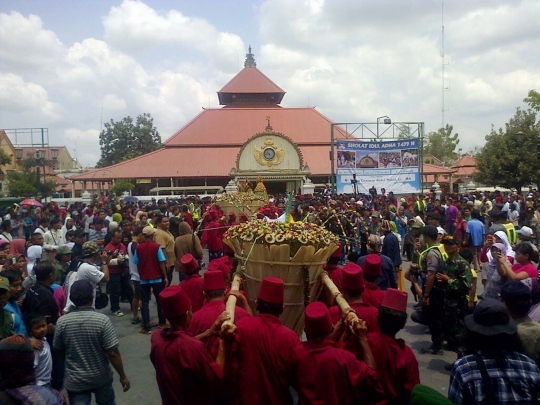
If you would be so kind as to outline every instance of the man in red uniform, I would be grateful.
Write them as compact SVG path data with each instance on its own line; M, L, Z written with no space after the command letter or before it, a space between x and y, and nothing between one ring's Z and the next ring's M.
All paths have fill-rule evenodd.
M349 263L342 268L343 275L342 284L343 288L342 292L343 296L347 301L351 307L356 313L359 318L365 321L369 332L373 332L378 331L377 318L378 311L376 307L371 306L365 303L363 299L363 294L365 287L365 285L362 268L358 265L353 263ZM335 306L329 309L331 318L335 325L341 317L341 312L339 307Z
M202 236L201 243L203 248L207 247L209 252L209 261L217 259L223 256L223 244L222 237L225 230L224 227L222 230L222 224L218 220L218 212L214 210L210 210L208 214L210 217L210 221L205 225Z
M319 302L313 302L306 307L305 314L305 331L308 339L295 347L293 358L295 376L293 385L298 392L300 405L309 404L342 405L362 403L377 389L377 374L375 370L375 361L367 340L367 329L364 321L356 322L353 326L357 339L363 350L363 361L357 360L353 354L345 350L336 348L334 343L328 339L333 329L332 322L328 310L324 304Z
M293 403L289 388L292 378L292 359L294 348L299 342L299 338L293 331L282 325L279 317L283 310L284 294L284 285L281 279L273 277L265 277L262 282L257 302L258 317L245 317L237 322L235 335L236 345L233 350L239 376L239 404L248 405L289 405Z
M179 284L190 299L192 304L192 312L195 313L203 307L205 298L204 293L204 282L199 273L199 265L197 260L189 253L182 256L181 260L180 260L186 276L183 281Z
M151 334L151 328L149 310L149 304L152 291L156 298L159 323L161 327L165 327L166 321L162 312L160 302L158 298L160 292L168 286L166 267L166 259L159 244L153 242L155 229L150 226L145 226L142 231L144 240L137 245L133 262L138 266L142 299L142 305L141 312L143 320L143 326L139 329L139 333L147 334Z
M362 297L365 303L374 307L379 308L385 296L385 291L380 289L375 283L381 274L381 265L382 261L380 256L375 254L368 254L364 262L363 271L365 283L365 289Z
M378 404L396 404L409 403L411 392L414 386L420 383L420 379L417 359L412 351L401 338L396 340L395 336L405 325L407 318L406 310L407 306L407 293L396 289L389 288L386 292L384 299L379 310L378 318L379 332L368 334L368 341L374 356L377 360L377 370L384 397Z
M239 224L236 220L236 214L233 212L229 212L229 219L227 225L228 226L234 226Z
M226 285L221 271L209 270L204 275L204 292L207 302L198 312L194 313L188 331L191 336L195 336L210 328L222 313L226 310L225 301L225 293ZM252 315L246 299L242 294L235 292L234 294L237 298L237 306L235 309L235 323L243 318ZM218 339L216 336L205 340L205 346L212 355L216 354Z
M156 377L163 404L172 405L203 405L210 404L222 394L224 388L223 377L223 368L225 364L225 350L224 343L221 343L216 362L210 355L202 342L190 336L186 331L189 327L192 318L190 300L180 286L172 286L165 289L160 293L159 298L163 312L170 323L170 328L159 330L152 335L150 358L156 370ZM222 323L215 323L212 329L205 334L218 334Z
M333 281L339 291L342 291L342 268L337 264L341 261L341 256L342 244L338 241L338 247L332 254L328 260L327 264L324 266L324 270L328 273L329 278ZM325 288L321 292L317 301L325 303L329 308L333 303L333 298L329 290Z
M121 229L117 229L112 232L112 236L111 241L105 246L104 250L111 252L111 260L109 262L109 268L110 308L112 313L117 316L122 316L124 315L120 308L120 297L123 296L131 303L133 299L133 290L130 284L130 277L125 259L127 256L127 250L125 246L122 242L123 233Z

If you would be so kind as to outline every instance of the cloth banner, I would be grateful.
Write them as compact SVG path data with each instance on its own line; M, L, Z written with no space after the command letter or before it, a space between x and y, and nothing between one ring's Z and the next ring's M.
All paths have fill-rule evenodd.
M357 193L368 194L371 187L375 187L378 194L383 187L387 193L391 191L396 194L420 193L419 138L400 139L372 141L360 140L337 140L337 165L337 193L354 193L354 178L353 174L356 174L357 186Z

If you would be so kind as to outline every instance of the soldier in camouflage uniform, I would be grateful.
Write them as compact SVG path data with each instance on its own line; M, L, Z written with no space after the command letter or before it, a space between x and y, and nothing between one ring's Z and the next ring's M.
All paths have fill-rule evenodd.
M455 351L460 358L464 355L464 341L465 331L464 318L468 311L468 307L467 296L470 290L472 277L469 264L466 260L459 256L459 251L460 247L459 242L454 236L448 235L443 238L441 242L444 246L445 251L448 256L444 264L443 273L437 273L437 279L443 287L444 291L444 308L445 318L443 324L443 331L448 344L449 349Z

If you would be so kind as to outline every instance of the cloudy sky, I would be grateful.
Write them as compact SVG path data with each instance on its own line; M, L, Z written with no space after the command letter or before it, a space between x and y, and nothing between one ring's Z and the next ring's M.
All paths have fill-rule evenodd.
M421 0L270 0L263 1L217 0L76 1L3 0L0 4L0 128L49 127L51 145L65 145L84 165L94 165L100 157L98 137L102 121L149 113L155 118L155 123L164 141L206 107L218 107L216 92L242 68L248 45L252 46L259 69L287 92L282 106L314 106L335 122L373 122L379 116L388 115L395 121L423 121L428 132L437 130L442 124L441 41L441 1ZM503 126L519 107L526 107L522 101L529 89L540 89L540 0L455 0L444 4L446 91L445 120L459 132L463 151L482 144L492 125Z

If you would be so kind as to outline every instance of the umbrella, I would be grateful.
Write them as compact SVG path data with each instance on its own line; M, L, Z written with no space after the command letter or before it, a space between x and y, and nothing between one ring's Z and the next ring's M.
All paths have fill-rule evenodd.
M138 198L134 196L127 196L123 198L124 201L129 203L130 202L137 202L138 200Z
M35 199L25 199L19 203L21 206L28 205L28 206L39 207L43 208L43 204L39 201Z

